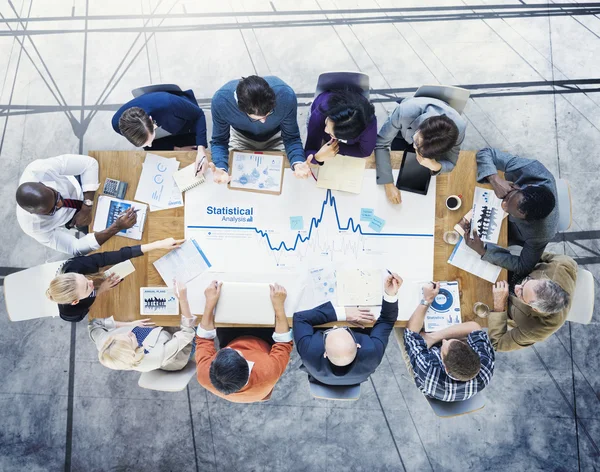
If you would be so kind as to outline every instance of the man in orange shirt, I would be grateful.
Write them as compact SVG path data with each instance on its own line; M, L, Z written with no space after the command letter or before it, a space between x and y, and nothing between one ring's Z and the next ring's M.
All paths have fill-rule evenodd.
M199 383L210 392L229 401L240 403L249 403L269 400L275 385L285 370L293 347L292 334L284 309L284 303L287 296L285 288L277 284L271 285L271 299L275 313L275 329L272 335L273 344L251 334L264 330L246 330L239 328L216 330L214 324L214 311L220 295L221 284L214 280L205 291L206 303L201 323L197 329L195 361L197 365L197 378ZM217 351L214 344L214 338L218 336L221 349ZM232 332L239 331L240 335L229 339Z

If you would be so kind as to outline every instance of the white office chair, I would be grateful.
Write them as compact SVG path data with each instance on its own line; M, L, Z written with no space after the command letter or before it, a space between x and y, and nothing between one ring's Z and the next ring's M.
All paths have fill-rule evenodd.
M481 394L477 394L467 400L451 402L446 402L431 398L425 397L436 415L443 418L448 418L471 413L483 409L485 405L485 399Z
M415 93L414 97L426 97L438 99L447 103L460 114L462 114L470 96L470 90L452 86L440 85L422 85Z
M572 209L570 187L568 181L561 179L557 179L556 182L558 202L557 200L559 216L558 231L564 232L569 229L572 223Z
M155 370L148 372L143 372L138 381L138 385L143 388L153 390L169 392L177 392L185 389L191 379L196 373L196 366L195 359L190 359L187 365L181 370L175 371Z
M352 401L359 400L361 388L360 384L345 386L329 386L316 381L309 378L309 383L310 391L314 398L328 400Z
M47 298L45 294L50 282L56 275L58 270L65 260L40 265L14 273L7 275L4 280L4 285L5 299L8 316L11 321L20 321L46 317L54 317L59 315L58 305Z
M577 274L577 278L575 290L572 296L572 302L570 310L567 316L567 321L585 324L590 324L593 315L595 296L595 288L593 276L591 272L578 266Z
M178 85L172 84L154 84L146 86L140 87L132 90L132 95L136 98L140 96L148 93L157 92L182 92L182 89Z
M353 87L361 90L364 97L369 99L369 75L360 72L340 71L338 72L326 72L319 75L315 93L315 98L324 91L344 88L345 87Z

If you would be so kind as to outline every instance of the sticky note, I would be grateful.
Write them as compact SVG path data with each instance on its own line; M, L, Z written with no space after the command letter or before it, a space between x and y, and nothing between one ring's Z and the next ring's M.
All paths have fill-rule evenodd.
M290 229L293 230L303 230L304 226L303 217L301 216L291 216L290 219Z
M374 215L374 210L371 208L361 208L360 219L360 221L371 221Z
M370 228L377 232L381 232L381 231L385 224L385 220L374 215L373 216L369 225L369 229Z

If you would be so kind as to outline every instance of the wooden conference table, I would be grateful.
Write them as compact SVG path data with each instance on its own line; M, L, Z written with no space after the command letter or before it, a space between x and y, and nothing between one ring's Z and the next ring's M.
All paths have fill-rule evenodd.
M462 151L456 168L450 174L438 175L436 193L434 255L433 279L437 281L459 280L462 317L464 321L475 320L485 326L487 320L476 317L473 312L474 302L481 301L492 307L492 285L486 281L450 265L447 261L454 247L442 241L444 232L452 229L472 205L473 194L476 181L475 151ZM108 295L101 296L91 308L89 318L102 318L112 316L121 321L129 321L140 318L140 304L139 288L146 286L166 286L152 263L168 251L152 251L142 257L131 259L137 271L124 279L122 283ZM128 187L125 199L133 201L146 151L90 151L89 155L99 161L99 181L102 185L107 177L127 182ZM101 251L113 251L129 245L142 244L170 237L184 239L184 206L178 208L148 213L141 242L121 237L113 237L102 246ZM181 168L194 162L196 152L168 151L170 152L154 152L160 156L179 159ZM152 320L159 326L179 326L179 317L167 316L151 316ZM453 194L462 195L462 207L456 211L449 211L445 205L446 197ZM507 246L507 222L505 217L502 225L499 245ZM402 152L392 152L392 167L398 170L402 160ZM374 154L367 159L366 168L375 168ZM498 280L507 280L507 274L503 269ZM395 326L405 326L407 321L398 321Z

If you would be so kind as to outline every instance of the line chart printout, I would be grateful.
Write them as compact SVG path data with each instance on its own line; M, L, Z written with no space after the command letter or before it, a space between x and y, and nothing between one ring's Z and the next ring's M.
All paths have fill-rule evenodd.
M431 280L433 273L434 228L435 216L435 178L432 182L427 196L404 192L402 205L392 205L387 201L383 187L376 185L375 170L365 170L362 192L358 195L317 188L314 181L296 179L290 169L285 169L282 195L277 196L255 193L240 194L207 178L205 184L187 192L185 206L185 237L196 239L211 262L211 269L189 283L190 303L194 312L201 313L204 305L203 289L213 279L232 281L279 282L287 288L289 300L285 307L289 316L299 309L311 308L310 288L305 290L311 269L316 267L351 268L375 268L388 269L402 275L404 283L399 294L400 319L408 319L416 306L420 292L416 282ZM369 222L361 221L361 210L367 207L371 209L387 223L380 233L369 227ZM289 217L303 217L302 229L292 229Z

